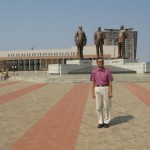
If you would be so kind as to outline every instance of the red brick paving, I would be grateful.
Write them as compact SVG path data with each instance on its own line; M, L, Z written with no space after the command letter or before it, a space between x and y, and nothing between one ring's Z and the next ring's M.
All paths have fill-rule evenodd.
M42 87L46 85L44 84L36 84L25 88L23 88L19 90L8 93L0 96L0 104L2 104L10 101L17 98L22 96L33 91Z
M150 91L144 88L143 87L138 85L138 84L133 83L130 83L123 85L136 96L146 104L150 106Z
M78 135L78 132L83 114L88 95L90 86L89 84L77 84L65 95L64 96L42 119L38 122L21 138L13 145L12 144L11 150L62 150L73 150L76 139Z
M13 82L8 82L4 83L6 82L0 83L0 87L2 87L14 84L21 82L19 81L11 81Z

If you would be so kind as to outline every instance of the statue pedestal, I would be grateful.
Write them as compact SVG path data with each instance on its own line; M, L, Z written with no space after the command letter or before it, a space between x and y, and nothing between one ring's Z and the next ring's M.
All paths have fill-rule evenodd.
M78 74L83 73L83 74L87 72L87 71L90 72L91 72L92 68L92 60L70 60L66 61L66 64L52 64L48 65L48 70L49 74L73 74L73 73Z
M136 60L126 59L120 59L122 58L118 59L105 60L105 64L109 64L107 65L112 64L110 65L115 64L119 64L132 63L136 63L137 61Z
M136 71L136 73L142 73L149 72L150 70L150 63L141 62L137 62L137 60L125 59L115 59L111 60L105 60L105 65L115 66L118 67L130 70Z
M96 60L71 60L67 61L67 64L52 64L48 65L48 73L51 74L58 74L62 75L63 74L90 74L95 66L97 65ZM111 66L118 67L118 71L120 67L121 68L127 69L132 71L136 71L136 73L141 73L150 72L150 63L142 62L137 62L136 60L124 59L115 59L111 60L112 59L108 60L104 60L104 64L108 66L108 67Z

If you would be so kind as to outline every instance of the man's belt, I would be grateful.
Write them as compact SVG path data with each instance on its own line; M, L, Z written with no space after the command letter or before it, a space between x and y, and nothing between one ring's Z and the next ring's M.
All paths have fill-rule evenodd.
M96 87L104 87L109 85L96 85Z

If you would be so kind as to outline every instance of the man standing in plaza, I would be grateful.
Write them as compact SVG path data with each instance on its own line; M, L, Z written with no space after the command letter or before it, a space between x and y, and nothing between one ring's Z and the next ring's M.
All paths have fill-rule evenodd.
M87 39L86 36L85 32L82 30L82 26L79 26L79 29L76 33L74 39L75 43L77 46L77 56L79 59L83 59L83 47L86 46Z
M102 128L103 127L108 128L109 126L110 119L111 115L111 99L113 95L112 94L112 84L113 78L112 74L110 70L104 67L104 61L103 57L101 57L97 59L97 69L93 70L91 74L90 80L92 81L92 97L95 99L96 103L96 109L98 120L98 128Z
M116 39L115 42L117 41L118 43L118 58L125 58L125 39L127 38L127 34L126 30L125 30L123 25L121 25L120 28L120 30Z
M94 33L94 42L96 46L96 49L97 59L99 56L103 57L103 47L105 36L104 32L101 31L101 27L98 27L98 31ZM100 55L99 54L100 52Z

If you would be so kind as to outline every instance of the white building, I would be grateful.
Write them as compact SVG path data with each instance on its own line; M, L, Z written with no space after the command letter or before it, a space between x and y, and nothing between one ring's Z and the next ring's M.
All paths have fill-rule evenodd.
M5 68L3 67L10 69L12 68L12 66L16 68L16 70L47 70L48 68L48 64L65 64L66 62L66 60L72 60L77 59L77 49L75 45L74 47L73 47L69 49L57 49L39 50L22 50L4 51L0 51L0 68ZM109 46L105 46L105 44L103 48L104 53L104 57L105 59L109 59L114 58L118 56L118 47L113 45ZM96 59L96 47L94 46L85 46L83 51L84 59L88 59L91 60Z

